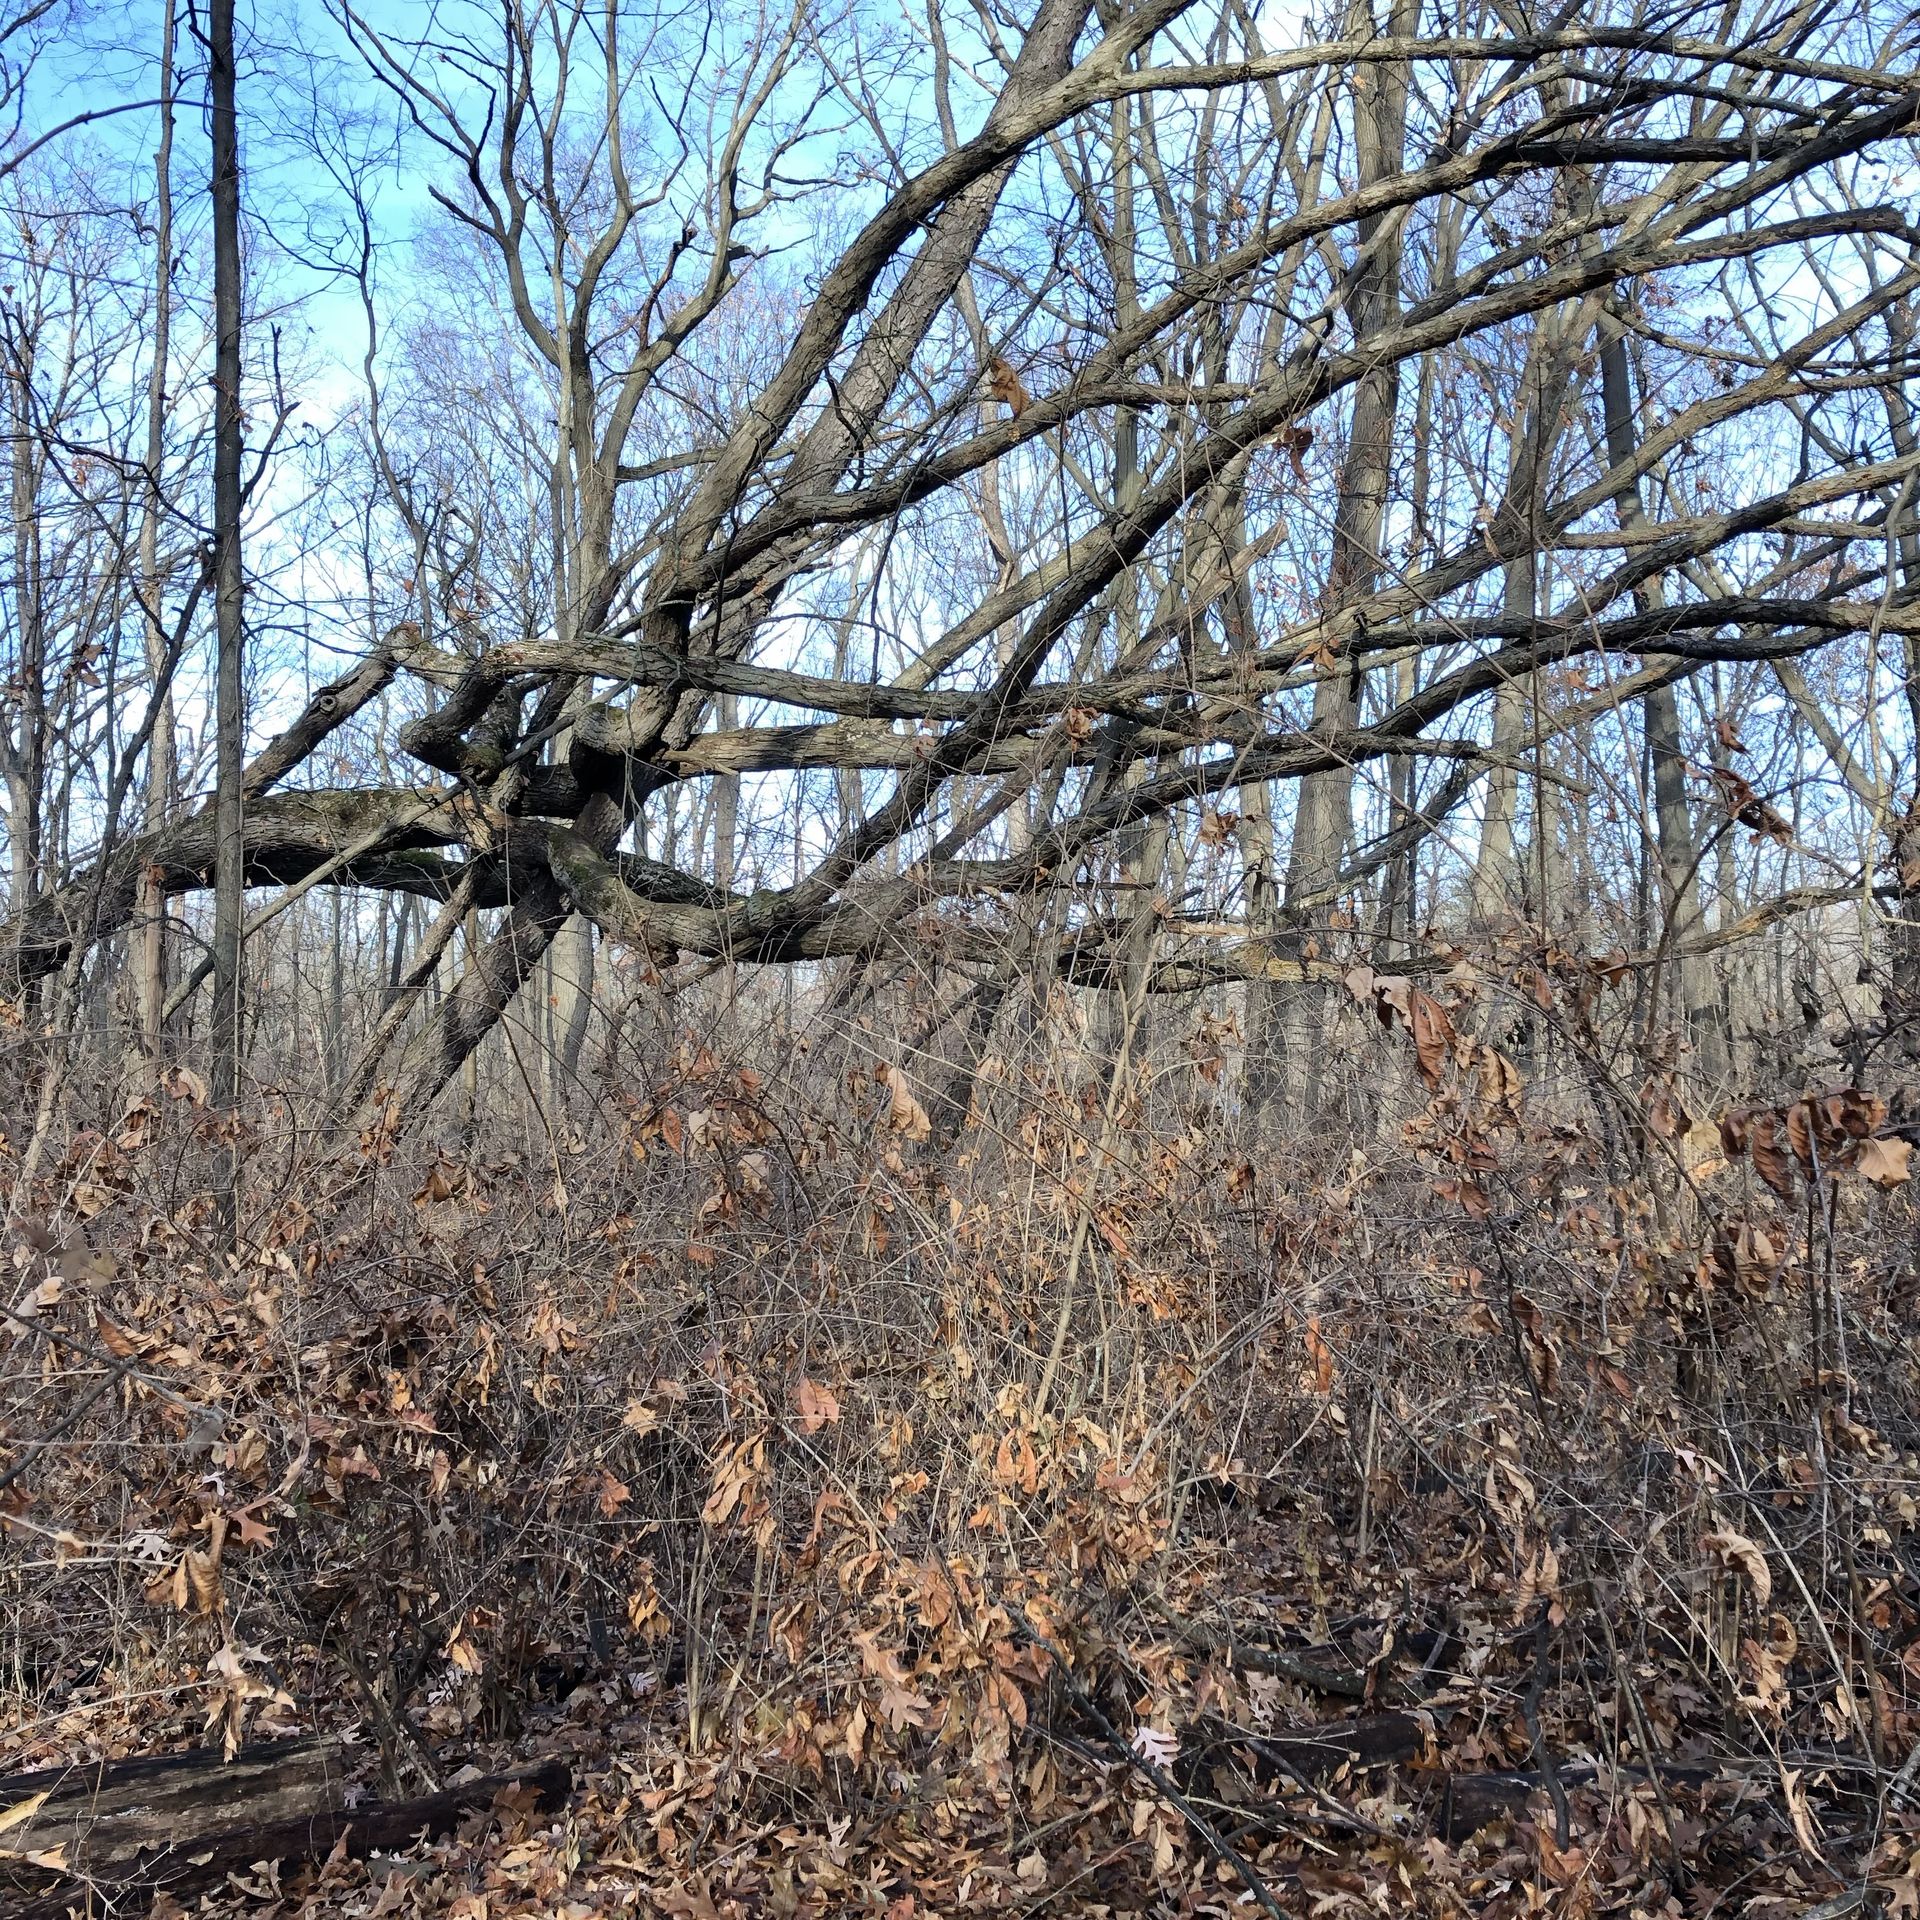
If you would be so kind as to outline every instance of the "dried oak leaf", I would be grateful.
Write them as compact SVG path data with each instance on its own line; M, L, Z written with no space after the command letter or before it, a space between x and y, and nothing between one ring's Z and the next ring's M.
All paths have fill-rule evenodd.
M1794 1190L1791 1163L1779 1144L1780 1122L1775 1112L1760 1114L1753 1124L1750 1141L1750 1153L1755 1168L1769 1187L1784 1199L1792 1200Z
M840 1420L840 1406L831 1390L803 1375L797 1384L794 1397L800 1431L807 1436L817 1432L824 1426L835 1424Z
M1730 1528L1721 1528L1703 1535L1700 1543L1703 1549L1717 1557L1724 1565L1739 1572L1752 1587L1757 1605L1765 1607L1771 1599L1772 1575L1764 1554L1756 1542Z
M1874 1137L1861 1142L1856 1163L1861 1176L1876 1185L1889 1189L1904 1183L1909 1178L1913 1145L1904 1139Z
M930 1117L916 1096L906 1075L898 1066L889 1063L875 1069L875 1080L889 1091L888 1126L915 1142L925 1142L930 1138L932 1129Z
M1431 996L1416 988L1409 991L1409 1026L1414 1041L1419 1071L1430 1089L1437 1089L1455 1037L1455 1030L1443 1007Z

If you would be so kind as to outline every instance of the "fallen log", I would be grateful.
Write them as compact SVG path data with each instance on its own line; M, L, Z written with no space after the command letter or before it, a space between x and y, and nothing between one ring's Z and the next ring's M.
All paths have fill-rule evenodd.
M558 1759L518 1772L481 1777L423 1797L397 1802L355 1801L353 1767L360 1754L344 1743L316 1736L244 1748L227 1761L215 1749L0 1778L0 1896L12 1920L64 1920L70 1906L85 1906L90 1890L116 1895L197 1894L263 1862L325 1858L338 1847L355 1857L447 1833L463 1816L492 1807L503 1794L542 1810L562 1803L572 1784L569 1769Z
M1462 1841L1496 1820L1517 1818L1528 1811L1534 1794L1547 1792L1546 1776L1538 1770L1506 1772L1463 1772L1447 1774L1435 1821L1437 1836L1450 1843ZM1729 1768L1662 1762L1656 1776L1666 1786L1695 1790L1736 1777ZM1600 1769L1591 1763L1562 1762L1557 1770L1564 1784L1585 1786L1602 1777ZM1617 1778L1622 1787L1655 1778L1655 1770L1628 1764L1617 1769Z
M1357 1769L1414 1761L1427 1750L1431 1735L1417 1715L1401 1712L1382 1712L1347 1721L1332 1721L1260 1734L1208 1715L1194 1723L1182 1754L1184 1764L1197 1765L1219 1752L1242 1750L1284 1776L1319 1781L1338 1773L1342 1767Z
M1351 1665L1339 1650L1325 1647L1296 1652L1248 1642L1229 1627L1220 1634L1178 1615L1157 1596L1149 1594L1148 1603L1183 1643L1196 1651L1222 1658L1235 1667L1286 1679L1311 1690L1358 1700L1367 1696L1369 1669Z
M1255 1763L1248 1772L1257 1785L1275 1778L1315 1788L1340 1773L1392 1765L1417 1765L1423 1778L1440 1781L1433 1826L1438 1837L1454 1844L1496 1821L1526 1815L1534 1795L1548 1792L1546 1776L1539 1770L1434 1772L1438 1756L1431 1732L1418 1715L1402 1712L1383 1712L1358 1718L1257 1733L1208 1714L1192 1724L1181 1744L1180 1764L1184 1780L1193 1781L1203 1767L1236 1757ZM1727 1768L1662 1762L1657 1774L1665 1784L1694 1790L1731 1775ZM1587 1785L1601 1773L1592 1762L1561 1761L1556 1769L1565 1784ZM1617 1774L1623 1784L1654 1777L1644 1766L1622 1765Z
M1545 1776L1537 1772L1483 1772L1447 1774L1434 1825L1439 1839L1456 1845L1497 1820L1517 1818L1526 1812L1535 1793L1546 1794Z
M363 1755L346 1741L315 1734L241 1748L225 1763L218 1750L202 1749L116 1762L99 1762L0 1778L0 1844L11 1858L0 1859L0 1890L12 1889L26 1853L62 1857L75 1874L107 1880L121 1877L144 1849L167 1843L192 1844L204 1833L245 1818L263 1825L345 1804Z

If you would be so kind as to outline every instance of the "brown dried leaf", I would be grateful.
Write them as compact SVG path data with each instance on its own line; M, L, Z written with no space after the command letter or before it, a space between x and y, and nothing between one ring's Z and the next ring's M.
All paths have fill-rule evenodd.
M1856 1165L1862 1177L1883 1188L1892 1188L1904 1183L1909 1178L1913 1146L1905 1139L1873 1137L1861 1142Z
M880 1645L878 1629L853 1634L867 1673L880 1683L880 1712L896 1733L910 1726L924 1726L931 1706L927 1699L915 1689L898 1652Z
M1888 1116L1885 1100L1853 1087L1846 1087L1826 1096L1822 1106L1834 1130L1850 1139L1864 1139L1872 1134Z
M916 1096L906 1074L897 1066L890 1063L875 1069L875 1081L887 1088L890 1099L888 1123L891 1129L916 1142L924 1142L930 1138L932 1129L930 1117Z
M1755 1168L1769 1187L1784 1199L1793 1199L1794 1188L1791 1163L1779 1145L1779 1118L1774 1112L1760 1114L1753 1126L1750 1141L1750 1153Z
M1729 1528L1722 1528L1702 1535L1701 1547L1715 1556L1725 1565L1740 1572L1752 1587L1758 1606L1765 1607L1771 1599L1772 1575L1761 1548L1751 1539Z
M1747 780L1732 768L1721 766L1710 770L1712 779L1728 811L1738 823L1746 826L1756 833L1789 847L1793 841L1791 825L1780 813L1758 795Z
M177 1066L170 1069L164 1077L163 1084L172 1098L188 1100L194 1106L204 1108L209 1103L209 1093L206 1081L199 1073L188 1067Z
M1786 1108L1782 1117L1789 1147L1804 1171L1811 1177L1818 1165L1817 1152L1819 1146L1816 1123L1817 1117L1810 1101L1798 1101Z
M1319 1315L1308 1317L1304 1333L1304 1342L1311 1369L1314 1391L1323 1397L1331 1395L1335 1375L1333 1352L1322 1336Z
M798 1425L803 1434L812 1435L824 1426L836 1424L840 1418L839 1402L831 1390L802 1375L795 1389L795 1403L799 1416Z
M197 1549L188 1549L182 1557L181 1566L187 1598L194 1611L206 1616L218 1611L224 1606L224 1594L217 1559L210 1553Z
M49 1796L50 1788L28 1796L0 1812L0 1833L6 1832L30 1819L44 1803Z
M79 1181L71 1188L70 1199L74 1210L84 1218L93 1218L112 1205L116 1197L112 1190L96 1182Z
M1519 1070L1508 1056L1493 1047L1483 1045L1477 1052L1477 1067L1481 1097L1486 1106L1517 1115L1519 1098L1523 1084Z
M1455 1037L1454 1028L1444 1008L1431 996L1418 989L1412 989L1408 996L1408 1020L1415 1047L1419 1070L1430 1090L1437 1090Z
M1030 1494L1038 1490L1038 1460L1030 1440L1023 1430L1013 1429L1004 1434L996 1450L994 1478L1000 1485L1016 1488Z
M130 1336L102 1310L96 1306L94 1316L96 1330L103 1344L115 1359L129 1359L137 1355L139 1348Z
M1650 1129L1660 1139L1671 1141L1681 1138L1691 1130L1692 1119L1671 1087L1659 1087L1650 1083L1641 1096L1646 1102Z
M1806 1853L1815 1860L1825 1864L1817 1844L1818 1834L1802 1779L1804 1770L1787 1768L1783 1763L1779 1769L1783 1792L1796 1837Z
M995 399L1007 405L1014 419L1020 417L1030 403L1030 396L1011 364L1002 356L996 354L989 357L987 364L987 377L989 389Z
M1754 1290L1763 1290L1780 1264L1781 1254L1770 1235L1762 1228L1742 1223L1735 1238L1733 1258L1736 1278Z

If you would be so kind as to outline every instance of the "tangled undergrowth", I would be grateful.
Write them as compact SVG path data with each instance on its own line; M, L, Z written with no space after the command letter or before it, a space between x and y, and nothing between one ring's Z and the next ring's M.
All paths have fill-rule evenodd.
M14 1772L320 1728L360 1736L370 1779L395 1796L554 1753L573 1764L574 1796L559 1815L501 1809L411 1853L264 1867L199 1897L210 1914L560 1916L1043 1913L1793 1914L1920 1910L1920 1387L1910 1346L1917 1261L1903 1120L1858 1088L1693 1123L1657 1079L1599 1126L1536 1094L1449 995L1364 973L1349 980L1380 1094L1364 1130L1259 1150L1221 1115L1218 1022L1150 1081L1009 1070L983 1088L958 1151L939 1153L915 1081L888 1063L803 1087L690 1038L665 1049L601 1133L409 1160L383 1139L329 1155L270 1102L254 1120L248 1255L214 1260L192 1186L207 1124L191 1074L87 1134L16 1218L5 1382L4 1751Z

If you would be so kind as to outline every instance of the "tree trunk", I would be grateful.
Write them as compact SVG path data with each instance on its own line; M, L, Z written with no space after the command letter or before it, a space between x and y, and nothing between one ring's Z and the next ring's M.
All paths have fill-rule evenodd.
M479 1052L477 1048L469 1051L460 1068L460 1112L462 1136L470 1139L478 1124L480 1096ZM469 963L480 948L482 939L480 917L477 910L469 909L462 919L462 934L464 950Z
M1670 945L1694 938L1702 929L1698 872L1699 858L1686 789L1687 765L1675 688L1667 686L1646 694L1643 707L1654 802L1657 863L1664 940ZM1681 955L1671 970L1672 985L1694 1054L1692 1077L1708 1092L1719 1092L1726 1070L1726 1047L1710 970L1703 960ZM1632 459L1637 445L1637 425L1624 330L1614 321L1604 326L1601 353L1602 391L1608 460L1615 466ZM1622 489L1615 502L1622 525L1633 529L1647 525L1637 480ZM1655 575L1639 591L1640 604L1648 609L1664 605L1664 583Z
M344 922L342 890L334 888L330 895L328 962L325 1008L326 1051L323 1072L323 1081L329 1101L338 1093L346 1063Z
M169 643L161 612L162 584L158 559L163 506L160 477L164 454L172 304L172 211L171 188L175 31L174 0L167 0L163 13L159 82L162 122L155 157L155 296L148 390L145 494L139 540L140 590L144 603L142 626L147 671L156 688L168 665ZM143 876L136 912L136 993L142 1041L149 1065L158 1063L162 1039L162 1012L167 995L166 899L153 875ZM174 705L170 691L159 703L150 740L143 828L152 833L164 825L174 800L175 766Z
M1366 594L1379 569L1399 388L1399 362L1391 359L1355 383L1349 439L1340 476L1324 605L1332 611ZM1300 784L1286 873L1285 910L1335 883L1352 827L1352 781L1346 768L1309 774ZM1256 994L1248 1044L1269 1059L1284 1046L1288 1062L1284 1083L1309 1112L1318 1101L1324 1062L1321 1030L1328 1010L1320 988L1297 983ZM1360 188L1399 174L1404 164L1408 71L1402 63L1384 62L1361 68L1354 82L1354 131ZM1397 214L1364 218L1357 225L1357 258L1346 305L1355 338L1361 341L1392 323L1398 312L1403 229ZM1332 661L1314 686L1313 725L1336 731L1351 728L1358 713L1361 676L1357 663ZM1416 0L1392 0L1387 33L1411 38L1419 17ZM1269 1105L1279 1082L1271 1072L1249 1086L1261 1108ZM1355 8L1355 28L1368 31L1372 25L1370 4ZM1307 944L1297 929L1288 944L1298 954Z
M391 1094L378 1110L361 1114L359 1123L413 1126L472 1051L496 1024L570 915L570 905L550 875L540 874L510 909L500 930L470 959L456 989L409 1043L397 1068Z
M1518 761L1526 737L1527 699L1524 686L1508 682L1495 693L1491 741L1496 761L1488 776L1480 840L1470 883L1470 923L1478 931L1492 931L1522 894L1517 829L1521 785ZM1505 612L1533 616L1533 569L1530 556L1506 568Z
M242 673L243 576L240 531L242 495L240 180L237 127L233 0L210 0L208 42L212 140L212 190L216 336L213 489L217 655L216 690L216 765L211 1104L230 1118L238 1102L242 1027L241 938L243 899L242 789L244 736ZM240 1154L230 1123L217 1199L222 1231L230 1247L237 1241Z
M738 774L722 774L714 781L712 832L714 885L725 895L734 892L738 849L740 782ZM724 694L716 699L716 722L723 731L738 725L738 697ZM734 1009L738 983L736 969L730 959L723 968L722 991L730 1015Z
M12 911L18 915L38 898L42 880L47 739L45 621L39 529L39 468L33 412L33 374L37 342L24 332L12 342L14 363L7 371L10 455L10 498L15 610L19 643L17 674L19 713L17 744L9 756L8 779L11 817Z
M1888 931L1889 986L1883 998L1883 1017L1897 1057L1909 1076L1920 1071L1920 801L1908 806L1892 823L1889 835L1892 873L1896 890L1892 921ZM1909 1108L1914 1104L1911 1094L1903 1106Z
M1920 1076L1920 771L1916 771L1916 792L1904 811L1888 822L1889 850L1896 897L1888 937L1890 986L1882 1011L1897 1056L1907 1077ZM1910 478L1903 494L1904 510L1896 541L1902 587L1910 593L1920 587L1920 535L1914 531L1913 482ZM1909 457L1920 443L1902 383L1891 380L1881 389L1893 445L1899 455ZM1920 742L1920 633L1908 632L1902 636L1905 696L1912 738ZM1916 331L1911 310L1903 305L1889 315L1890 340L1898 359L1911 362Z

